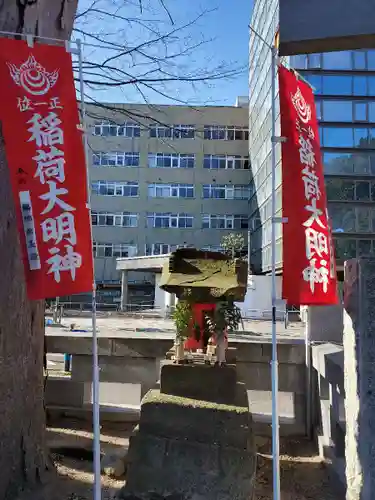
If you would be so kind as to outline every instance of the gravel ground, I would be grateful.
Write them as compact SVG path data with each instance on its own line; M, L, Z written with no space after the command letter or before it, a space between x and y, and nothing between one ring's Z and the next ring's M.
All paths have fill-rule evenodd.
M283 440L280 447L281 479L282 500L342 500L332 492L328 470L326 466L316 455L312 442ZM53 457L56 465L56 472L50 473L43 488L36 492L24 492L17 500L92 500L93 496L92 486L93 482L92 464L91 460L63 456L55 453ZM49 446L54 450L63 447L67 448L76 447L89 453L92 445L92 434L88 426L81 422L65 420L57 423L48 429L48 438ZM270 440L260 437L257 441L258 451L258 467L255 500L272 500L272 457L270 453ZM133 427L127 424L113 424L102 429L101 439L103 452L113 451L126 446ZM102 500L113 500L117 493L124 484L125 478L115 481L102 475Z

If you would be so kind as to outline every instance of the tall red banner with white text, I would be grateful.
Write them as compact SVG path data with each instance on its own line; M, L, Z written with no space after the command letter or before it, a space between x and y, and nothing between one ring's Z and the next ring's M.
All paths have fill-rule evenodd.
M319 132L313 93L308 85L298 79L294 72L280 65L279 72L279 82L281 125L281 134L286 140L282 144L282 203L283 217L289 219L283 225L283 285L282 296L290 305L328 305L337 303L337 284L333 244L328 215L324 177L320 148Z
M25 41L2 38L0 42L0 116L5 143L5 149L14 197L20 241L22 246L28 296L33 300L87 292L92 289L93 275L93 263L89 213L87 202L87 192L85 158L73 77L71 56L64 47L38 44L30 48Z

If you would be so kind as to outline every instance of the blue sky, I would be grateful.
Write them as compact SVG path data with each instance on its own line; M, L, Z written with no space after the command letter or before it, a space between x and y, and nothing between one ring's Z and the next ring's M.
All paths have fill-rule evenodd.
M182 60L178 68L179 73L192 72L214 68L223 64L226 68L245 66L243 73L233 78L195 85L188 83L175 82L160 88L161 94L144 87L140 87L144 96L133 86L128 85L124 88L111 87L104 90L86 88L86 92L99 101L120 102L150 102L158 104L177 102L195 104L233 105L237 96L248 94L248 77L247 73L248 53L248 26L251 14L252 0L236 0L231 2L227 0L165 0L172 14L176 26L183 24L204 10L208 12L184 32L185 39L179 42L180 46L204 39L209 41L196 50L189 57ZM94 13L85 22L84 30L91 33L100 34L101 38L109 39L110 32L112 41L127 40L123 43L141 43L148 36L142 28L133 26L131 33L121 20L115 27L112 20L107 24ZM121 12L129 16L136 15L141 20L155 16L160 17L162 13L157 0L144 0L145 10L141 16L135 5L131 7L132 0L126 0L124 4L131 3ZM110 56L117 52L89 47L84 47L84 58L89 61L96 61ZM128 69L132 64L125 60L119 65L124 69ZM98 0L101 8L114 0ZM88 5L89 0L80 0L79 4L81 9ZM138 60L144 71L148 63ZM167 25L167 18L163 21L168 30L174 27ZM83 37L87 42L98 43L93 40ZM158 10L150 11L156 4ZM165 92L166 96L160 95Z

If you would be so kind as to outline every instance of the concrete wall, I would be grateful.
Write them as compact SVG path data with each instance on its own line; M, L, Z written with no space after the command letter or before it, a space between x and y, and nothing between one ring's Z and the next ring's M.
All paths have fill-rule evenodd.
M345 410L344 354L344 348L338 345L328 343L312 346L313 382L313 423L319 447L319 452L322 458L327 459L327 463L330 464L332 477L335 478L335 482L342 494L342 499L346 488L345 465L345 435L346 431Z
M111 405L120 410L139 404L142 396L158 382L160 362L173 343L173 336L158 338L144 338L140 337L122 338L117 337L99 338L99 357L101 388L100 393L101 404L107 407ZM230 345L237 348L237 367L239 380L245 382L248 392L250 409L256 423L256 429L259 434L271 435L271 373L270 369L271 353L271 342L241 341L230 342ZM88 337L74 337L53 334L47 336L47 352L52 353L62 353L69 352L73 354L71 379L48 379L47 402L48 407L64 406L77 408L81 400L83 405L89 402L88 395L91 389L92 373L92 339ZM296 342L278 344L279 366L279 383L280 389L279 398L281 433L285 435L304 435L306 431L305 415L306 407L306 395L304 344Z
M159 285L161 277L161 273L155 273L155 288L154 303L154 307L157 309L163 310L165 307L165 291L160 289Z
M343 340L343 307L340 303L339 305L329 306L305 306L301 307L301 320L306 323L310 333L310 340L313 342L332 342L342 344Z
M272 303L271 298L272 276L265 276L249 275L246 295L244 303L236 303L241 310L243 318L253 318L264 319L264 317L271 317ZM277 295L277 299L281 299L282 276L276 276ZM279 318L283 318L286 310L285 305L283 306L278 306L277 309Z

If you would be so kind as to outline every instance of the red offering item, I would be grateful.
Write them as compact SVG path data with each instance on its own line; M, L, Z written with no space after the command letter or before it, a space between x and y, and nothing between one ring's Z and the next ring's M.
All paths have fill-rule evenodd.
M191 326L191 333L189 338L185 342L184 347L187 351L191 350L204 349L203 342L203 336L201 336L200 341L196 340L195 335L194 325L198 324L202 332L204 328L204 311L212 311L216 309L216 304L212 303L207 303L205 304L195 304L192 306L193 318ZM225 338L226 346L228 342L227 338L227 334L225 331ZM214 343L216 346L216 339L214 335Z

